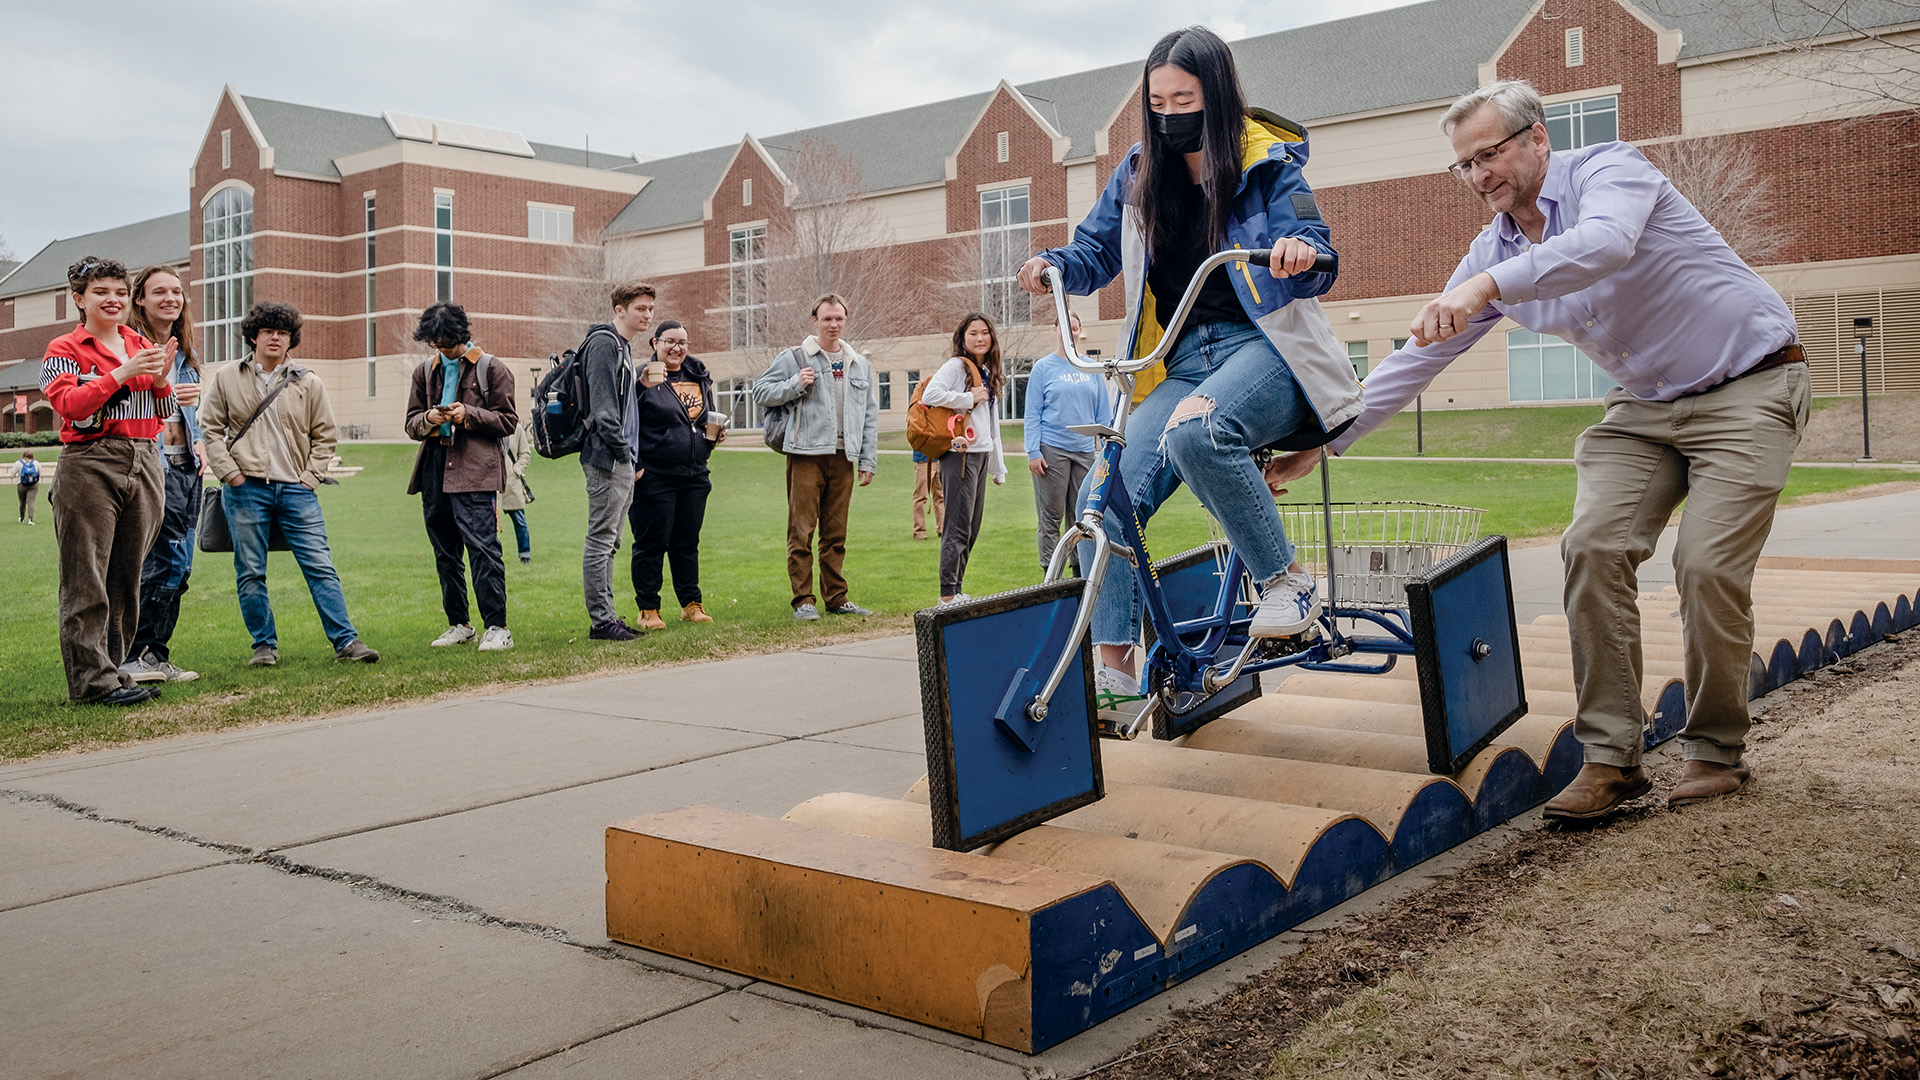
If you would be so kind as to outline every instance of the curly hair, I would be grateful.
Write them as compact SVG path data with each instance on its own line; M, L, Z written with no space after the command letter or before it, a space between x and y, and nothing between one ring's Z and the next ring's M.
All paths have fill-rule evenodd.
M280 302L267 301L255 304L242 321L241 328L242 336L251 348L257 336L262 330L280 330L290 333L289 351L299 346L303 321L299 312L291 305Z
M67 271L67 278L71 292L77 295L84 294L92 281L105 279L112 280L130 281L130 275L125 265L118 261L89 255L70 265Z
M448 302L439 302L424 310L412 338L416 341L423 342L437 348L449 348L468 344L471 339L471 329L467 314L461 306Z

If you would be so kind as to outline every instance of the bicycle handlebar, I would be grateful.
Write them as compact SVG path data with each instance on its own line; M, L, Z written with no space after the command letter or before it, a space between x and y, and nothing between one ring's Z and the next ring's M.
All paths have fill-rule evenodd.
M1206 258L1196 270L1167 324L1159 343L1148 356L1132 359L1087 360L1076 351L1073 344L1062 276L1058 267L1050 264L1046 271L1046 279L1054 299L1063 355L1076 369L1093 373L1114 374L1132 374L1163 360L1171 351L1197 299L1207 276L1216 268L1230 262L1248 262L1265 267L1272 267L1273 249L1232 249L1214 253ZM1321 253L1304 273L1327 272L1334 269L1336 257Z

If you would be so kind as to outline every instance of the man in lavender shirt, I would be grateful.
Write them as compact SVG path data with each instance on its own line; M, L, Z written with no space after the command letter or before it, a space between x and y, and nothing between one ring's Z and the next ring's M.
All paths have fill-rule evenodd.
M1809 410L1808 371L1789 309L1639 151L1621 141L1552 153L1541 100L1525 82L1501 81L1458 99L1441 120L1458 160L1450 169L1495 211L1439 297L1424 306L1411 325L1412 343L1385 359L1365 383L1366 411L1331 448L1337 453L1401 409L1447 365L1505 318L1574 344L1620 384L1605 396L1606 415L1576 442L1577 490L1573 519L1561 542L1584 768L1545 808L1547 817L1580 820L1603 817L1652 788L1641 762L1643 716L1637 568L1651 553L1674 508L1687 500L1672 558L1681 602L1687 714L1684 776L1668 798L1675 807L1739 791L1750 773L1742 758L1748 726L1748 667L1753 641L1750 583ZM1277 486L1308 473L1318 456L1298 453L1274 460L1267 478Z

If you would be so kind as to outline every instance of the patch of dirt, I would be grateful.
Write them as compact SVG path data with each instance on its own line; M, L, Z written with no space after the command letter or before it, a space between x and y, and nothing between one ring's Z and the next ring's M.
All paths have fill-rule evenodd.
M1671 756L1649 757L1657 788L1627 812L1593 829L1528 831L1451 878L1324 934L1299 953L1209 1005L1183 1010L1120 1059L1087 1075L1128 1080L1167 1077L1577 1077L1613 1080L1660 1077L1920 1078L1920 778L1920 632L1908 632L1798 682L1760 703L1749 753L1757 774L1745 794L1678 812L1667 811L1663 797L1681 771Z
M1820 399L1821 407L1812 412L1795 458L1802 461L1850 461L1859 458L1862 448L1861 411L1859 399L1855 397ZM1869 404L1869 435L1874 458L1883 461L1920 461L1920 393L1873 394Z

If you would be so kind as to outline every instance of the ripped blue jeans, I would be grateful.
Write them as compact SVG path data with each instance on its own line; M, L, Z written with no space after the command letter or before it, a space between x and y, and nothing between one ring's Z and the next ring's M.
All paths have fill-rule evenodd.
M1282 357L1257 327L1249 323L1209 323L1187 328L1166 363L1167 377L1137 405L1128 420L1120 468L1143 530L1154 512L1184 481L1221 526L1256 582L1264 582L1286 570L1295 552L1286 535L1273 498L1249 452L1303 428L1318 429L1319 420ZM1093 613L1091 631L1095 644L1124 645L1135 643L1140 635L1142 601L1133 568L1122 562L1110 565ZM1110 513L1104 527L1115 543L1124 543L1119 523ZM1081 566L1091 567L1092 544L1081 543ZM1080 490L1080 506L1085 507L1091 481ZM1191 398L1203 399L1181 410L1181 403ZM1183 418L1169 425L1178 409Z

